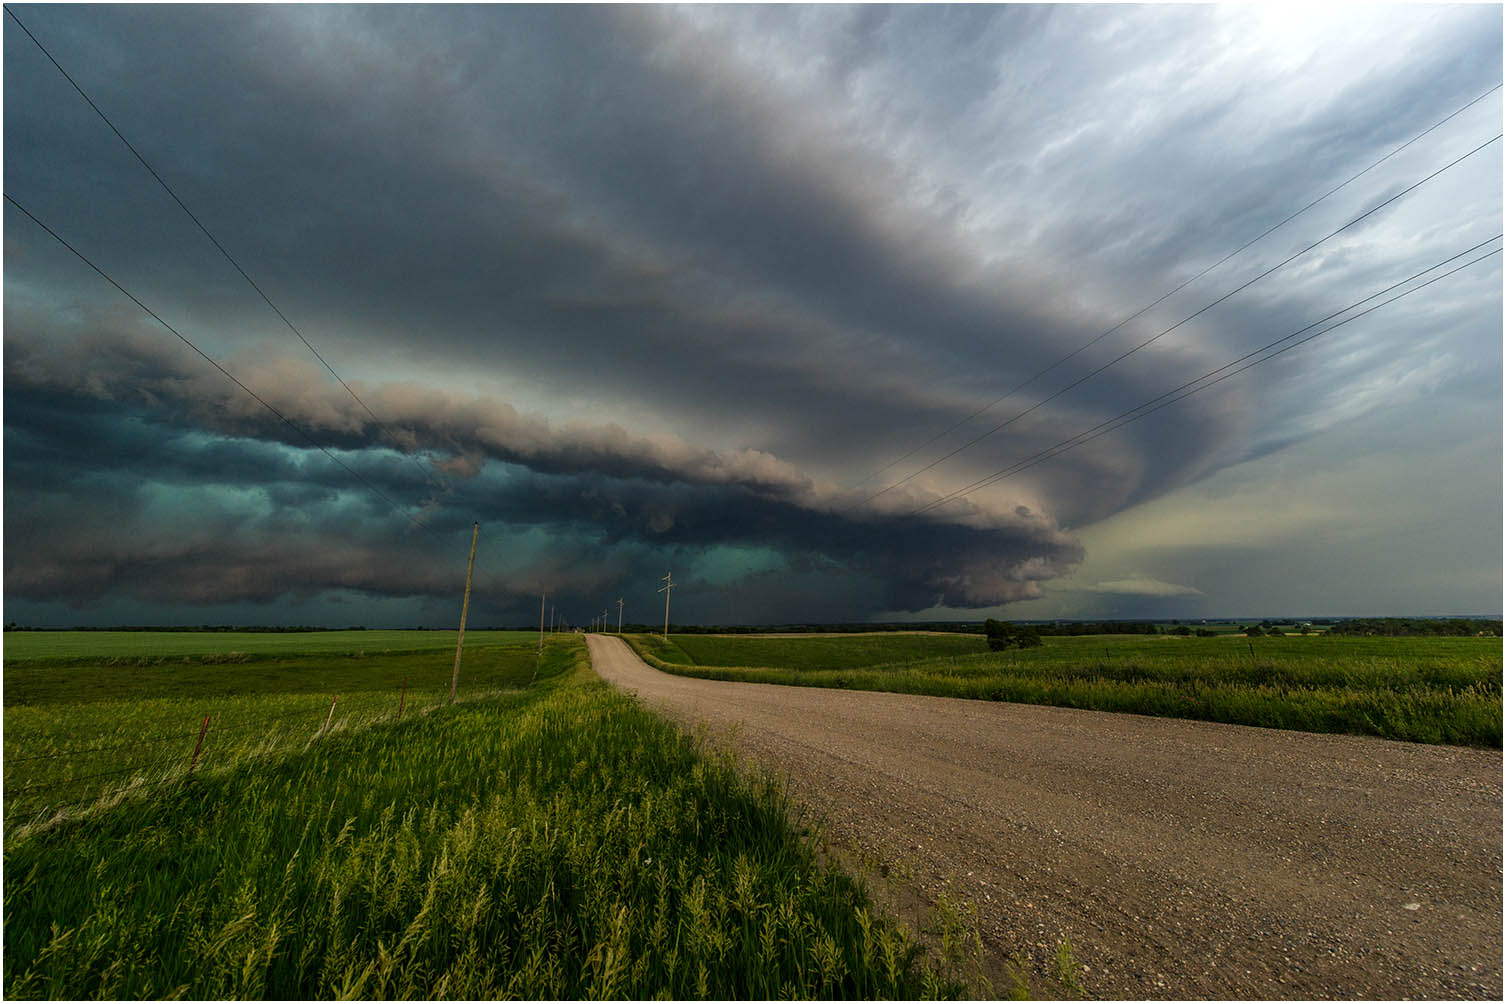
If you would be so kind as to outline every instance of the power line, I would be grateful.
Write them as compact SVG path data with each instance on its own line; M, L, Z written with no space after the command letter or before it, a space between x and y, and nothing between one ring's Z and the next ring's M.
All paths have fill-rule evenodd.
M445 492L446 487L435 479L414 456L403 451L399 440L287 317L181 199L176 193L37 38L21 21L8 5L5 11L126 147L225 258L349 394L366 412L388 438L413 462L430 486Z
M854 484L855 489L890 469L989 410L1040 378L1083 352L1245 250L1369 172L1501 88L1503 84L1497 84L1370 165L1320 196L1190 278L1097 336L975 411Z
M1379 303L1253 361L1247 361L1365 303L1400 287L1502 238L1499 234L1386 288L1372 294L1297 331L1282 337L1178 387L1039 452L1014 463L914 510L907 515L919 515L985 487L1140 419L1222 382L1242 372L1301 346L1339 327L1410 295L1462 270L1503 252L1498 248Z
M1089 380L1254 284L1401 198L1502 138L1503 134L1500 133L1375 206L1369 210L1179 321L1044 398L898 481L846 507L844 513L867 503L927 472Z
M1022 389L1094 345L1231 259L1305 212L1412 145L1502 87L1497 84L1370 165L1283 219L1243 245L1105 331L1011 389L929 439L855 483L853 490L880 475L989 410Z
M50 236L174 335L186 345L319 451L366 486L372 493L384 501L415 526L442 540L438 533L412 516L368 479L334 455L307 432L236 377L93 262L6 192L3 198L30 219Z

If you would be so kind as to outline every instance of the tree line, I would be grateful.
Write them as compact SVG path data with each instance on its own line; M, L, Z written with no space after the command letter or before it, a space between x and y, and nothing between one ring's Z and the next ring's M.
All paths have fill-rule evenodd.
M1328 630L1329 635L1398 637L1411 636L1502 636L1502 620L1455 618L1365 618L1340 621Z

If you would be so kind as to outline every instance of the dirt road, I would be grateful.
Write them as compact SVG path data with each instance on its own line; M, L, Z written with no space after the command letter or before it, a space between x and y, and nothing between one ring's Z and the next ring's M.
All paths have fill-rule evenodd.
M620 639L589 637L593 665L604 678L682 721L708 723L714 734L734 726L737 747L786 779L798 798L821 811L837 839L887 863L926 898L945 892L977 904L984 941L1004 959L1021 949L1040 960L1069 935L1091 996L1134 998L1502 998L1502 758L1501 753L1034 706L688 679L651 670Z

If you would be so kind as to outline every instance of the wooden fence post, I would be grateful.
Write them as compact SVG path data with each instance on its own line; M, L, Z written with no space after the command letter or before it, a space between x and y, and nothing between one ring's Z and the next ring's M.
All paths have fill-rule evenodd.
M207 732L210 716L206 714L203 719L199 736L191 758L191 762L189 768L190 773L194 770L201 751L204 740Z
M407 677L405 676L402 683L402 690L400 696L400 703L398 711L398 716L399 720L402 719L404 706L407 681Z
M473 538L470 551L459 630L457 637L457 645L449 697L449 704L455 703L460 669L469 598L477 539L479 534L479 522L474 522L473 527Z

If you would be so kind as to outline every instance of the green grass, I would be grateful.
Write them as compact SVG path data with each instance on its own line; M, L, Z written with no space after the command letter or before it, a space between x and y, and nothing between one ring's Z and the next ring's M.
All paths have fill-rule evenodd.
M656 655L689 665L734 667L743 666L777 666L793 668L841 669L910 662L931 658L982 654L988 650L983 635L875 633L840 636L671 635L667 648L653 650ZM635 636L642 644L665 646L660 636Z
M450 706L430 679L399 722L390 683L411 656L369 657L341 667L289 654L296 665L189 663L191 675L272 669L258 692L218 697L218 715L246 722L245 745L206 750L195 774L144 775L73 812L24 826L6 820L4 871L4 992L8 997L157 998L642 998L911 997L956 994L904 930L878 918L860 886L816 857L776 786L745 775L590 674L579 638L551 639L542 662L501 656L486 680L478 666L460 704ZM5 708L6 792L41 777L25 753L118 739L117 764L153 730L193 734L205 696L164 695L156 678L115 699L76 700L90 672L108 689L124 688L119 665L74 666L66 688L30 683L29 701ZM368 701L325 734L329 682L340 674L371 687L341 696L340 706Z
M310 693L339 694L390 690L395 695L407 678L410 690L443 689L447 695L454 664L454 638L447 649L432 651L318 652L306 654L212 654L197 656L117 656L104 660L37 660L5 663L4 698L5 706L134 701L169 696L187 700L263 694ZM514 686L530 677L535 664L536 638L524 644L489 644L468 638L463 655L462 684L469 686Z
M1410 741L1500 748L1502 744L1502 642L1493 638L1354 638L1317 636L1250 639L1135 636L1047 637L1040 648L990 653L985 650L963 655L948 651L966 640L942 636L909 636L907 641L869 636L824 639L672 636L669 641L641 634L628 639L650 663L667 671L716 679L884 691L1065 706L1318 732L1350 733ZM879 661L866 665L856 662L859 653Z
M6 631L3 636L5 663L43 659L99 661L112 658L131 659L135 658L226 655L233 653L260 655L336 653L455 650L456 631L357 630L351 631L283 632L45 631ZM509 631L467 631L466 645L537 644L538 633Z

